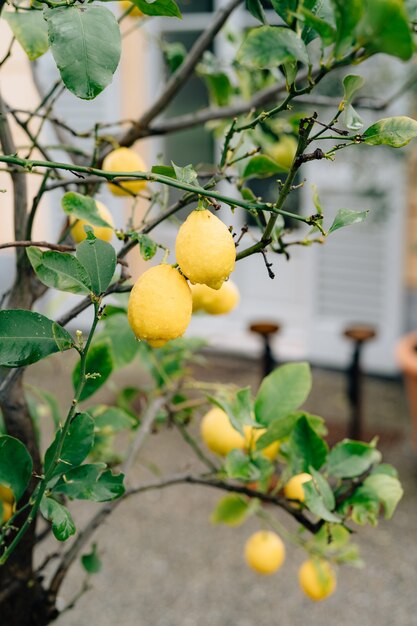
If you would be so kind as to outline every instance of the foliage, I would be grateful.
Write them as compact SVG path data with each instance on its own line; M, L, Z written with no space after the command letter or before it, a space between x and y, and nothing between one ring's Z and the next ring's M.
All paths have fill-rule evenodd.
M224 383L212 386L192 380L189 367L200 358L201 341L179 337L158 348L137 341L127 319L124 292L131 289L125 255L136 247L145 261L169 252L153 230L184 208L196 202L213 223L211 210L222 205L249 213L261 227L261 235L245 248L238 247L237 261L260 252L272 277L266 254L290 255L290 246L322 243L341 228L364 222L368 212L340 209L327 231L324 227L325 212L315 190L309 217L286 211L288 194L297 193L296 176L307 161L335 159L339 150L360 145L401 148L417 137L417 122L405 116L383 118L364 129L356 101L365 81L359 74L340 74L381 52L406 61L412 57L416 3L397 0L307 0L272 0L272 11L282 24L271 26L263 0L249 0L246 7L259 24L244 35L228 35L236 56L228 63L206 50L238 2L234 0L219 14L189 54L178 44L160 42L171 76L153 106L124 133L120 122L111 130L99 123L81 136L95 143L91 151L59 142L59 154L66 153L66 161L50 160L41 131L34 137L29 122L37 116L76 138L81 134L54 116L54 86L21 124L32 146L28 156L14 146L8 115L20 116L0 98L0 163L12 177L15 192L16 236L18 279L0 313L0 399L5 426L0 437L0 485L12 489L14 510L0 528L0 564L5 568L39 513L47 522L57 540L65 541L77 532L70 508L74 499L105 503L78 534L76 549L65 552L44 595L53 605L66 571L85 546L91 533L121 500L152 487L144 486L126 491L123 480L149 431L175 427L206 467L204 475L183 477L183 482L212 486L230 492L218 502L210 520L235 527L254 514L274 527L273 506L282 508L312 535L286 534L311 555L336 563L359 564L359 556L348 535L355 525L375 524L381 514L390 519L403 493L395 470L384 464L375 443L344 440L329 448L324 420L303 410L312 382L308 363L283 364L264 379L254 397L251 388L236 389ZM121 56L121 28L128 12L117 19L106 3L84 4L77 0L6 3L0 0L0 14L31 62L51 50L63 84L74 96L91 101L111 83ZM205 122L224 143L218 162L210 165L209 175L195 164L154 163L149 171L113 172L101 169L104 157L117 146L129 147L142 138ZM7 401L19 379L14 371L65 350L78 358L72 373L73 399L63 420L56 396L41 389L29 389L26 431L34 436L11 437L14 423ZM116 188L120 180L144 181L147 193L127 194L133 211L137 195L149 205L144 219L116 230L117 246L95 237L92 226L112 227L99 215L95 195L104 182ZM209 401L222 409L242 438L242 447L231 450L224 459L211 458L189 428ZM206 86L211 107L192 118L155 121L193 72ZM60 189L64 226L57 243L32 241L32 225L47 192ZM31 310L47 288L84 297L58 321ZM331 119L324 119L305 99L330 72L335 74L340 84ZM93 398L117 370L127 366L138 369L140 385L117 390L113 404L103 404ZM182 18L175 0L132 0L143 21L159 16ZM55 433L41 462L33 423L42 413L51 415ZM304 499L296 504L285 497L283 488L290 477L307 472L312 478L303 484ZM255 196L247 184L251 179L276 177L274 203ZM28 214L20 183L23 176L42 175ZM94 310L88 332L70 332L64 327L84 309ZM102 568L95 544L80 559L88 576ZM85 220L87 238L75 247L68 221ZM287 218L297 220L306 231L298 243L288 236ZM183 195L171 206L166 189L177 188ZM273 442L280 442L278 456L272 459L264 453ZM166 476L155 484L155 489L181 481ZM227 180L235 185L229 196L220 183ZM245 443L246 429L261 436ZM42 586L43 577L36 573L29 581ZM29 157L36 147L43 159ZM201 247L197 241L196 260L201 259ZM233 237L222 223L229 242ZM279 142L281 153L271 150Z

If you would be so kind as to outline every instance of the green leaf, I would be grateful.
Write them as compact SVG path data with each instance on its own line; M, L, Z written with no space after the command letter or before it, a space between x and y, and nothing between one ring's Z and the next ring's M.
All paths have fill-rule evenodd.
M296 60L301 62L306 65L309 63L308 55L304 42L291 30L283 27L263 26L251 30L247 36L238 52L237 58L239 62L245 65L261 69L275 68L285 63Z
M174 0L132 0L133 4L139 8L145 15L154 16L162 16L182 18L182 16L177 4Z
M70 424L68 432L64 440L61 452L59 457L60 459L54 471L53 476L56 476L70 469L71 467L80 465L88 455L94 443L94 420L86 413L80 413L75 416ZM48 471L52 462L63 430L59 429L56 434L55 438L45 454L44 471Z
M139 244L140 253L143 259L147 261L153 258L157 251L158 246L156 242L147 235L138 233L132 231L127 233L130 238L134 241L137 241Z
M95 422L95 429L101 435L108 435L125 430L129 430L137 426L138 422L133 418L131 414L119 407L110 407L103 405L99 405L88 410L91 416L92 416Z
M380 452L370 445L362 442L345 439L334 446L329 453L328 462L328 473L337 478L351 478L359 476L368 470L374 464L378 463L381 458Z
M298 0L271 0L272 7L276 12L287 24L291 23L293 19L293 15L297 8Z
M41 501L40 511L44 518L52 523L52 530L55 537L58 541L65 541L76 532L76 528L70 513L67 508L52 498L44 496Z
M336 505L335 497L333 492L328 482L321 473L316 471L313 467L309 467L309 472L313 477L314 485L316 489L321 496L326 507L331 511L333 511Z
M87 379L80 396L80 401L87 399L95 393L106 381L109 377L113 369L113 361L111 349L109 341L100 341L100 343L95 344L89 349L86 361L86 371ZM80 365L79 361L73 371L72 377L75 390L79 384L80 370Z
M253 406L251 391L250 386L239 390L235 395L232 401L225 397L220 396L216 397L209 396L209 400L224 411L228 416L233 427L243 435L244 431L243 426L246 425L253 424L252 412Z
M100 239L92 238L86 239L76 246L76 257L85 268L90 278L93 291L95 295L102 295L110 284L116 268L116 253L112 245Z
M256 450L261 450L268 446L274 442L282 439L288 436L301 416L301 413L293 413L272 422L265 433L256 441Z
M339 209L328 231L328 235L329 234L343 227L362 222L367 218L368 211L356 211L345 209Z
M336 31L334 27L316 14L305 7L301 5L299 12L302 17L304 22L308 28L303 33L303 40L308 44L313 38L311 31L315 31L320 37L325 47L333 43L336 37Z
M357 37L360 44L365 47L367 53L373 54L378 53L385 53L399 58L405 61L410 59L413 53L413 41L406 9L403 1L395 0L362 0L364 11L363 16L357 28Z
M265 155L256 155L249 160L246 165L242 176L244 179L257 178L267 178L284 171L287 171L271 158Z
M371 126L363 133L362 138L365 143L369 145L387 145L396 148L402 147L406 145L413 139L417 138L417 121L405 116L392 117L381 119Z
M97 343L106 340L110 342L113 364L115 369L123 367L131 363L138 353L139 349L139 344L131 328L127 319L126 312L113 314L110 318L105 318L103 330L96 336ZM104 313L107 314L107 306Z
M160 175L167 176L167 177L176 179L176 175L175 170L173 167L164 165L155 165L153 166L152 167L151 172Z
M339 509L340 513L344 515L358 525L364 525L369 523L373 526L377 526L380 507L380 503L376 495L363 487L359 487L350 498L343 503Z
M62 493L72 499L90 500L97 502L111 501L123 495L125 489L123 485L124 474L112 474L111 470L104 470L104 464L98 464L85 464L65 472L53 489L54 493Z
M291 433L288 443L289 463L294 473L309 472L310 466L317 470L321 468L326 461L328 452L328 447L325 441L320 437L317 434L308 422L307 418L303 415L297 422Z
M34 270L41 282L47 286L53 288L63 291L78 294L89 294L91 291L91 281L84 267L73 255L66 253L54 251L49 251L43 252L38 248L31 246L26 249L27 255Z
M365 479L363 486L374 495L382 504L384 508L384 514L386 519L390 519L394 512L398 503L403 495L403 490L398 479L389 475L381 473L373 473Z
M168 42L164 41L162 44L162 49L164 56L166 62L171 73L175 72L179 68L183 62L187 55L187 50L182 42Z
M351 104L346 104L342 116L342 122L348 129L353 131L357 133L362 129L363 125L363 121L361 117L353 107Z
M348 75L343 78L344 96L342 103L345 104L350 104L357 91L361 89L365 82L363 77L359 75Z
M311 388L311 374L309 364L302 362L300 363L292 363L281 366L276 369L263 380L255 400L255 411L256 421L260 424L268 426L276 420L280 420L296 410L306 400Z
M224 497L217 503L216 507L212 513L210 519L213 524L225 524L232 527L240 526L246 519L250 511L250 502L237 494L231 494Z
M354 32L363 12L363 0L349 0L348 4L346 0L332 0L336 24L337 36L334 53L337 58L343 57L346 52L351 48L355 38Z
M226 456L224 468L228 476L235 479L252 482L253 481L267 481L273 473L274 469L272 463L265 457L261 455L251 459L242 449L234 449Z
M247 9L255 19L259 20L263 24L267 24L267 20L260 0L246 0Z
M56 396L49 392L45 390L38 387L31 387L30 390L32 393L40 399L44 406L46 406L50 414L56 430L58 428L62 420L62 417L59 404Z
M72 337L65 329L55 322L38 313L25 310L1 310L0 315L0 364L9 367L20 367L34 363L53 353L70 349L74 344Z
M111 83L113 75L119 63L121 51L121 39L120 30L116 19L112 12L103 6L91 5L47 8L43 11L48 24L48 35L52 53L65 86L75 95L80 98L89 100L95 98L107 86Z
M9 487L13 492L16 502L19 501L28 486L32 476L33 465L31 456L23 443L16 438L3 434L0 438L0 484Z
M190 164L184 167L178 166L172 162L172 164L175 174L176 179L182 182L193 185L197 184L197 173L194 169L192 165Z
M82 555L81 559L81 563L86 572L91 575L99 572L102 568L102 564L100 559L97 553L97 546L93 542L91 552L86 554Z
M417 21L417 0L405 0L405 5L410 21L415 22Z
M47 27L41 11L30 10L32 11L9 12L4 11L2 15L9 24L15 37L26 53L29 59L32 61L43 55L48 50L49 46L47 31Z
M322 496L319 492L312 479L302 485L305 496L305 504L309 510L320 518L328 522L336 523L341 522L341 518L337 515L331 512L326 505Z
M64 211L75 218L85 220L89 225L113 228L111 224L110 224L101 217L95 199L89 196L86 196L76 192L66 192L61 200L61 204Z

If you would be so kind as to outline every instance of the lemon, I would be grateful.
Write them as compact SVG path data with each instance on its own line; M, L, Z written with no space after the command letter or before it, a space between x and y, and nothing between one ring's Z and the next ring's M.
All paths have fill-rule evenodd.
M140 276L131 291L128 304L128 321L136 337L147 341L153 348L162 346L168 341L183 335L191 319L192 307L192 298L190 289L184 277L175 269L166 263L152 267Z
M8 487L2 484L0 484L0 500L9 504L13 504L15 499L14 496L13 491Z
M69 220L75 224L71 228L71 234L75 242L79 243L88 237L87 236L83 226L89 225L91 226L96 237L105 241L111 241L113 234L113 229L109 227L99 226L94 226L88 223L88 221L82 219L76 220L72 216ZM112 215L107 207L102 202L95 200L100 217L114 227L114 223Z
M236 256L236 251L233 238L226 225L218 218L208 210L193 210L179 229L176 240L176 257L181 270L191 283L202 283L213 289L219 289L234 269Z
M305 498L303 487L303 483L310 481L313 477L308 473L302 473L295 475L288 481L284 487L284 494L286 498L295 500L299 500L300 502L304 502Z
M120 3L121 9L123 13L129 9L133 4L133 3L128 0L121 0ZM134 8L130 11L129 16L130 17L142 17L143 13L138 7L134 6Z
M247 540L245 547L245 558L248 565L253 569L259 573L267 575L272 574L278 570L282 565L285 559L285 546L280 537L275 532L263 530L255 533Z
M192 285L191 289L193 300L193 312L204 311L212 315L220 315L228 313L236 307L240 298L238 289L234 283L229 280L222 285L218 290L212 289L206 285L202 284Z
M4 524L12 517L13 513L13 505L7 502L2 502L2 507L3 515L2 522L0 523Z
M148 169L143 159L132 150L128 148L122 147L110 152L103 161L102 169L113 172L142 172ZM108 182L108 187L113 194L117 196L122 196L136 194L143 190L146 186L146 181L142 180L134 180L132 181L121 182L119 186Z
M329 563L322 559L309 559L302 564L299 570L299 584L304 593L311 599L315 601L319 601L324 599L331 595L336 590L336 576L333 569Z
M245 439L238 431L234 429L227 414L221 408L215 407L205 414L201 422L200 430L202 439L208 448L213 452L221 456L226 456L232 450L238 448L243 450L245 443Z
M289 170L292 164L297 148L297 141L293 136L287 135L282 135L279 141L272 144L265 149L266 154L269 156L281 166L284 170Z
M245 443L245 447L248 449L253 450L255 449L257 440L267 431L263 428L259 429L249 425L244 425ZM280 442L276 441L271 444L265 448L261 451L263 455L271 460L274 460L278 453L280 446Z

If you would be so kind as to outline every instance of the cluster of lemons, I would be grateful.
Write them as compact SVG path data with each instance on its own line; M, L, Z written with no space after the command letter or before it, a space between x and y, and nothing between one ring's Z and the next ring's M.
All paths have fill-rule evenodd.
M255 428L249 425L245 425L243 435L234 429L227 415L222 409L216 407L205 413L200 426L202 440L211 451L220 456L225 456L234 449L240 449L248 451L253 449L258 438L266 431L262 428ZM245 558L248 565L257 572L267 575L275 573L282 565L285 559L285 546L281 538L273 531L262 530L253 534L248 540L245 546ZM333 593L336 587L336 578L334 570L328 562L318 557L314 557L305 561L299 569L299 582L302 589L307 596L313 600L317 601L325 599ZM305 499L303 484L313 478L309 473L303 472L292 477L284 486L283 491L286 498L292 502L294 506L299 506ZM271 460L275 459L279 451L280 444L278 440L262 450L262 454Z
M227 280L235 265L236 251L232 235L226 225L206 208L192 211L178 232L175 246L178 268L165 264L156 265L142 274L132 289L128 309L128 318L135 335L155 347L163 346L166 342L183 335L190 321L192 312L204 312L214 315L226 314L236 307L239 301L239 293L235 283ZM130 149L122 147L110 152L103 161L103 169L114 172L134 172L146 170L146 165L140 156ZM95 236L106 241L112 238L114 225L111 213L103 203L96 200L99 215L112 227L92 226ZM145 188L146 180L135 180L108 184L110 191L117 196L136 194ZM84 227L89 223L85 220L72 218L71 235L77 244L86 238Z
M178 267L162 264L152 267L139 277L131 292L128 307L128 320L135 334L139 339L145 340L153 347L163 346L166 342L183 335L191 319L191 312L201 310L216 314L226 313L236 306L239 297L236 287L225 283L235 266L236 250L233 238L227 226L209 210L204 208L192 211L180 228L176 236L175 250Z

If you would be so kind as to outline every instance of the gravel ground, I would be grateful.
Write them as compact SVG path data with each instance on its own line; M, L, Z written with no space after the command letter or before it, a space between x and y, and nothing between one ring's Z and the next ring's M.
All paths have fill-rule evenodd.
M242 549L246 539L258 526L256 520L250 520L238 529L210 525L208 517L220 494L210 489L193 486L175 486L163 491L144 494L121 505L95 536L103 563L103 570L92 579L93 589L81 597L74 609L65 613L57 622L58 626L212 626L352 626L417 626L417 595L416 591L417 539L416 511L417 495L417 457L410 444L408 411L402 386L399 381L365 378L365 398L366 438L381 433L381 446L386 460L398 468L406 493L391 522L382 522L377 529L362 529L357 538L367 568L360 570L344 567L339 571L337 592L324 603L314 604L304 597L297 585L297 570L304 557L302 551L288 544L286 564L276 575L263 578L249 570L243 562ZM155 462L162 472L183 471L198 466L176 432L170 431L151 437L132 473L131 485L148 479L150 474L146 466ZM343 436L348 413L344 388L345 380L341 372L314 370L314 389L306 407L329 420L332 435ZM254 362L229 358L211 357L203 378L256 385L259 377L258 365ZM62 372L52 359L32 371L33 381L39 380L53 388ZM77 564L72 570L63 589L62 604L67 603L77 591L82 581L82 573ZM80 525L96 508L84 502L75 513ZM123 384L134 383L134 372L128 371L123 377ZM69 390L62 389L62 401L68 399Z

